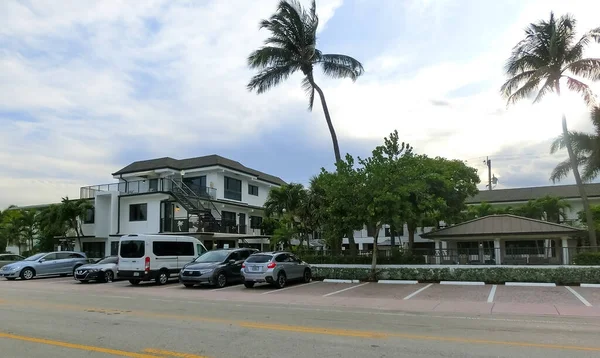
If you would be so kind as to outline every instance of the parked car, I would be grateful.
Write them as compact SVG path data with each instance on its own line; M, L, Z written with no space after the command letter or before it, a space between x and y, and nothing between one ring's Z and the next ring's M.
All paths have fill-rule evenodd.
M84 283L91 281L110 283L116 279L118 256L108 256L93 263L84 265L77 268L75 272L74 279Z
M242 274L244 278L244 284L246 288L252 288L257 283L268 283L273 285L278 288L283 288L288 281L303 281L306 283L310 282L312 275L311 269L309 264L299 259L293 253L282 251L277 251L273 252L262 252L251 255L242 265Z
M243 262L252 254L259 251L257 249L247 248L238 248L234 249L219 249L208 251L183 267L179 274L179 281L186 287L190 288L197 284L208 284L221 288L232 282L242 282L242 278L241 271Z
M8 264L23 260L26 258L22 256L14 254L0 254L0 268Z
M149 281L153 280L160 285L166 284L171 277L176 277L184 265L192 261L197 257L207 251L203 244L196 238L188 236L132 234L120 237L118 256L118 270L117 274L120 278L129 280L132 285L136 285L143 281Z
M10 280L14 280L19 277L24 280L28 280L38 276L58 275L65 276L73 274L78 267L88 263L88 259L84 253L71 251L56 251L58 252L40 253L36 254L17 262L5 265L0 270L0 277L4 277Z

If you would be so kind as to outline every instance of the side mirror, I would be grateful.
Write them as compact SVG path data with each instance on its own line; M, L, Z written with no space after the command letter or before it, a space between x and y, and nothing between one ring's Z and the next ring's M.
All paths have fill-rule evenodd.
M231 265L235 264L236 261L232 259L231 260L230 259L228 263Z
M46 259L42 258L37 262L42 263L46 261Z

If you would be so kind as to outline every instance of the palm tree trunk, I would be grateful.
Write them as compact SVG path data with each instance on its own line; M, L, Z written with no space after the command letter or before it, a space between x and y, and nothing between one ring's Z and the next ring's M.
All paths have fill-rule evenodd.
M323 109L326 121L331 135L333 146L336 163L340 162L341 158L337 136L333 125L331 119L327 104L325 98L324 94L320 87L315 83L315 82L311 72L307 77L314 89L318 92Z
M375 231L373 241L373 246L372 259L370 279L374 281L377 279L376 266L377 266L378 246L378 237L381 226L380 224L379 224L375 226Z
M566 116L563 111L562 118L562 126L563 136L565 139L565 146L566 146L573 173L579 193L581 197L586 218L590 246L592 246L595 252L597 244L595 226L592 213L587 195L579 172L577 159L573 151L572 145L567 126L567 121ZM556 85L557 94L560 96L560 87L558 83Z
M347 235L348 235L348 239L350 255L354 257L357 253L356 244L354 236L354 231L353 229L349 229Z

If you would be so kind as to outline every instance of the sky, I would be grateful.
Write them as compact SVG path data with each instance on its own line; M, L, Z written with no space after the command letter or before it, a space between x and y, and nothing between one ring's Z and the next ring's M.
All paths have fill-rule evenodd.
M259 21L269 17L276 8L276 0L181 1L161 0L133 1L49 0L0 1L0 201L0 206L53 203L65 196L77 199L80 187L113 182L111 174L134 161L167 156L179 159L218 153L252 168L304 184L323 167L332 170L334 159L330 136L318 101L311 113L301 85L302 74L293 75L282 85L258 96L245 88L253 73L247 66L247 56L262 45L268 33L258 27ZM342 152L364 157L394 130L419 153L463 160L480 171L483 190L487 176L484 160L489 155L499 188L548 185L552 168L566 157L566 153L549 154L549 145L561 132L560 105L552 96L535 105L528 100L508 108L499 91L506 78L502 70L513 46L523 37L523 29L530 23L549 16L551 10L558 14L571 13L577 19L579 34L599 26L600 3L590 1L514 0L497 1L485 0L317 0L320 23L317 46L322 52L347 54L362 62L366 72L356 81L327 78L318 70L315 77L325 93ZM588 131L592 129L584 102L577 95L565 94L562 103L571 129ZM589 46L586 57L600 57L600 45ZM574 183L570 176L561 183Z

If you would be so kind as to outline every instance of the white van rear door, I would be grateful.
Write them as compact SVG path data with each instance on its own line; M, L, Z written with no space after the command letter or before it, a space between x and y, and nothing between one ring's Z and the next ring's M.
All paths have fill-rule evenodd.
M143 271L145 268L146 246L146 241L141 239L131 238L132 239L127 238L125 239L121 239L119 247L119 256L118 269L121 271Z

